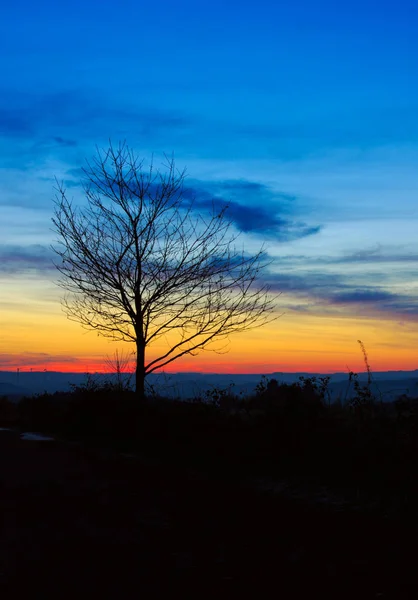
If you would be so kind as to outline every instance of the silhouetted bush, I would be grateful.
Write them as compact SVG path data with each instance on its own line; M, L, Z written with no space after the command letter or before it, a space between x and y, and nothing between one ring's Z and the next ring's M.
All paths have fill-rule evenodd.
M148 452L165 460L210 470L227 477L266 473L279 476L308 475L334 485L377 490L388 495L402 493L418 499L418 485L412 475L418 469L418 400L402 396L392 403L383 403L367 396L362 401L330 404L327 400L328 378L302 378L295 384L284 384L274 380L263 379L252 396L245 398L234 396L232 388L220 390L213 389L203 397L190 402L166 399L154 394L144 403L138 403L134 393L89 381L84 386L76 386L68 393L44 394L24 399L16 406L0 398L0 417L3 423L14 419L20 427L123 450Z
M256 388L256 392L248 401L248 406L249 410L261 410L270 416L275 414L284 418L309 419L315 418L323 413L324 405L324 398L328 383L329 377L324 383L314 377L308 378L300 377L298 382L290 384L283 383L279 384L276 379L271 379L263 378Z

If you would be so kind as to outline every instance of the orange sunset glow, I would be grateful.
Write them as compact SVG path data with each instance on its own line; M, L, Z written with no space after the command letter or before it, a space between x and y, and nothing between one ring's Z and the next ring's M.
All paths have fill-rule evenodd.
M327 373L364 370L363 356L357 340L362 340L365 345L373 371L396 370L413 370L418 368L418 357L415 342L418 336L418 324L410 321L396 321L371 315L363 318L347 315L303 314L290 308L298 299L282 294L277 300L278 319L265 327L231 336L229 344L222 353L203 351L197 356L186 356L166 366L164 372L240 373L311 372ZM25 302L12 303L2 311L1 320L0 358L2 370L40 371L44 370L83 373L105 372L109 370L108 363L118 348L126 356L135 349L131 344L112 341L82 329L79 324L68 320L60 307L60 291L52 284L45 284L48 300L38 297L31 290ZM162 347L150 347L147 356L149 360L157 356ZM30 306L31 310L23 311L22 306ZM9 285L9 294L14 293Z

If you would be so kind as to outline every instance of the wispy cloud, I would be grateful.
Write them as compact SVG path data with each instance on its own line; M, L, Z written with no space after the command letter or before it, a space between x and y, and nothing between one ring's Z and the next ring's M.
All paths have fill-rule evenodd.
M354 290L341 293L337 293L330 296L331 303L336 304L342 304L346 305L353 304L372 304L377 306L381 303L387 305L398 300L400 296L386 291L370 288L364 288L362 289L354 289ZM418 308L418 297L417 299L417 310Z
M53 272L56 270L53 263L54 253L47 247L37 244L27 246L11 245L0 245L0 276L14 275L33 272L32 273L42 274Z
M269 285L273 293L281 292L280 305L285 306L287 310L329 316L333 314L342 314L354 316L375 317L380 315L390 319L396 320L409 318L414 320L418 319L418 289L399 293L386 289L390 284L389 278L386 278L386 286L381 284L383 278L380 274L376 274L376 283L368 275L369 285L358 282L363 278L337 273L324 273L317 271L303 271L299 270L294 273L267 273L262 274L260 283Z
M353 265L358 265L362 267L367 265L393 263L414 263L418 262L418 253L414 252L407 252L402 246L392 247L384 247L379 244L374 247L348 252L343 252L333 256L329 255L315 256L304 254L284 254L277 257L279 263L290 265L291 264L297 266L302 264L317 265L338 265L342 264Z
M246 180L204 181L192 180L185 188L184 193L186 198L193 201L196 208L206 211L219 210L227 206L226 214L240 231L258 235L279 242L290 241L319 233L321 229L320 225L311 226L297 220L293 204L295 197L289 194L274 191L266 185L262 183Z
M392 252L393 253L383 251L379 248L374 250L365 250L347 254L342 256L324 259L330 264L357 263L413 263L418 262L418 253Z

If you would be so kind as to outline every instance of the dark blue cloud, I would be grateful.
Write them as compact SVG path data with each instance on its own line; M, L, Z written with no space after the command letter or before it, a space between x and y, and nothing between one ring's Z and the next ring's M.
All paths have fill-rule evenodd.
M366 250L360 251L340 257L328 258L328 263L342 264L343 263L411 263L418 262L418 253L393 253L383 252L379 249L375 250Z
M337 290L344 290L349 289L349 285L344 281L343 275L330 273L300 271L296 273L279 273L265 272L262 276L265 283L275 292L285 292L294 294L303 297L310 297L328 298ZM277 265L280 270L280 261L278 261Z
M290 241L318 233L321 229L320 225L310 226L297 220L294 215L296 209L294 205L295 197L291 195L275 191L263 184L246 180L232 180L208 182L194 180L184 187L184 198L193 202L196 208L208 212L220 210L226 207L226 215L240 231L265 237L279 242Z
M284 255L279 257L280 263L292 264L296 265L305 264L318 265L359 264L363 265L370 264L401 263L418 263L418 253L395 252L390 250L385 250L380 247L376 249L367 249L349 253L338 256L321 256L313 257L301 254L297 255Z
M185 206L193 205L194 210L208 214L226 209L226 217L242 232L255 235L279 242L289 241L317 234L321 229L320 225L310 226L296 219L296 214L295 196L273 190L261 183L247 180L203 181L187 178L181 194ZM90 168L86 165L86 171L81 167L68 169L65 174L70 177L65 179L65 185L69 187L88 183ZM149 188L149 192L156 195L160 193L158 183L152 183ZM109 185L98 173L100 184L105 188ZM145 181L149 177L149 173L144 172ZM91 162L93 170L95 164Z
M331 298L332 303L337 304L343 304L372 303L374 304L382 302L390 302L395 300L399 297L395 294L381 290L371 289L357 289L352 291L333 295Z
M269 201L273 196L275 200L280 200L282 204L294 202L297 196L286 193L272 191L267 185L257 182L241 179L239 180L231 180L213 181L207 184L214 192L221 193L227 193L233 197L242 197L243 195L247 197L250 195L256 194L264 200Z
M273 293L282 292L281 303L287 302L287 308L292 311L317 313L325 315L332 315L334 311L340 312L341 308L347 307L348 313L365 316L375 316L379 314L395 318L403 317L418 318L418 295L403 293L396 293L388 291L377 285L373 287L373 275L368 276L370 282L370 286L362 286L354 281L352 276L347 276L341 273L323 273L316 271L298 271L294 273L274 273L266 271L260 274L260 285L267 284ZM304 300L304 304L300 304L300 300ZM277 262L278 268L281 262ZM375 277L379 279L379 273ZM288 294L289 299L285 300Z
M251 206L244 205L237 202L224 200L215 198L214 203L216 209L220 209L223 205L227 205L227 215L241 231L246 232L273 233L274 229L282 232L288 228L288 221L276 215L272 214L264 208L255 205ZM198 203L202 205L203 201Z
M55 256L52 250L47 247L37 244L24 246L20 245L0 245L0 276L9 275L14 275L24 273L46 273L55 271L53 260Z
M329 300L330 304L355 307L356 313L362 313L367 314L370 309L374 314L381 313L393 315L394 318L400 315L414 318L418 318L418 296L406 294L397 294L378 289L354 289L348 292L333 294Z

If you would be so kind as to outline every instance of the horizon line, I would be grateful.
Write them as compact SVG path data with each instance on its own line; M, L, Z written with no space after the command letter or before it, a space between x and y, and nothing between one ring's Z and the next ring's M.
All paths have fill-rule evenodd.
M330 374L328 375L344 373L347 374L351 371L316 371L298 370L296 371L249 372L242 372L196 371L184 371L152 372L149 375L215 375L231 376L244 375L259 375L263 376L268 375L305 373L308 374ZM73 375L116 375L117 373L110 371L96 371L92 372L48 370L44 369L37 371L32 369L24 370L20 368L10 370L0 369L0 373L29 374L50 374L55 373ZM418 372L418 368L414 369L386 369L382 370L376 369L371 369L370 373L403 372ZM121 374L128 375L134 375L136 371L127 371ZM358 373L367 373L367 370L355 371Z

